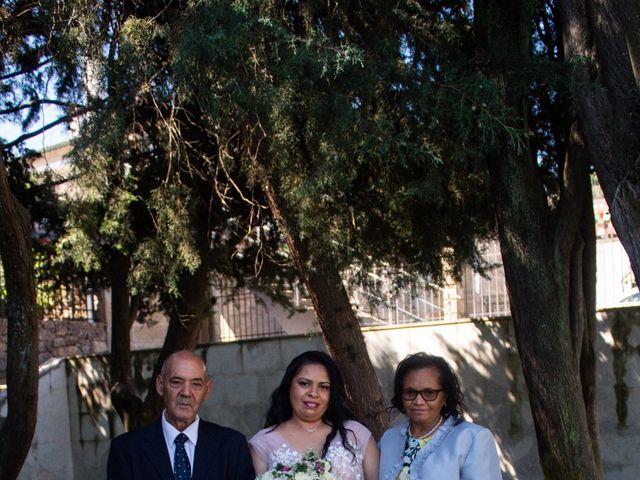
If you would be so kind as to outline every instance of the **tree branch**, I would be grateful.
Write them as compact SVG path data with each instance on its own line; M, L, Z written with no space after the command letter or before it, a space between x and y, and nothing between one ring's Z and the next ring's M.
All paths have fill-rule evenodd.
M16 113L27 108L31 108L36 107L42 105L57 105L62 107L85 108L78 104L50 99L38 99L27 103L10 108L5 109L0 111L0 115L5 115L9 114Z
M8 149L12 148L29 139L39 135L44 132L54 127L63 123L68 123L74 118L88 111L87 107L82 109L78 109L74 114L65 115L35 131L29 132L22 135L16 139L10 142L4 144L0 144L0 148Z
M576 234L580 226L582 209L587 193L588 183L588 153L584 147L581 135L575 122L571 127L563 174L563 188L558 208L558 213L556 221L555 235L556 239L555 246L556 250L555 254L556 260L560 264L570 258Z
M9 73L4 75L0 75L0 81L5 81L18 76L33 72L50 63L51 63L52 59L50 58L41 62L37 65L33 67Z

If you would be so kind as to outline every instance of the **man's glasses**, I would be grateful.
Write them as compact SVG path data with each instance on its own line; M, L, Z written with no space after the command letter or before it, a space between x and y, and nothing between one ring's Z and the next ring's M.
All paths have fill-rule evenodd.
M425 401L434 401L437 397L439 392L443 391L445 389L433 389L427 388L419 391L411 388L407 388L402 390L402 396L403 400L408 401L414 401L419 393Z

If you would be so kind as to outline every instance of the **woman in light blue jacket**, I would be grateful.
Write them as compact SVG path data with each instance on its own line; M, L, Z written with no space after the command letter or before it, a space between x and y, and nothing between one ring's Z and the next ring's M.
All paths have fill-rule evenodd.
M488 429L463 420L463 398L458 377L447 362L442 358L420 352L406 357L397 367L394 380L394 394L392 400L392 408L408 416L408 421L386 431L381 440L380 480L472 480L501 480L500 465L494 437Z

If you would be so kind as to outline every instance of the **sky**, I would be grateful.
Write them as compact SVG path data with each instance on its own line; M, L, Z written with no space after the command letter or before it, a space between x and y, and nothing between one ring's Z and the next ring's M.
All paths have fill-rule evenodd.
M59 125L38 136L32 138L26 141L26 146L37 151L42 151L51 146L62 142L68 139L70 135L67 127L63 125ZM4 141L9 142L14 140L24 133L19 123L15 123L0 121L0 136ZM42 112L39 121L28 130L33 131L55 120L59 114L59 110L45 107Z

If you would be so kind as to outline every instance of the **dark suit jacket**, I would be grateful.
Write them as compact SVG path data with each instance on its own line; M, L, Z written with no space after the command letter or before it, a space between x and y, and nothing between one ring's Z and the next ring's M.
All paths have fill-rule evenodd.
M162 429L161 419L151 425L119 436L112 440L107 467L107 480L153 480L157 479L172 480L173 476L170 459ZM193 480L254 480L255 476L246 439L242 434L234 430L200 419L193 471Z

